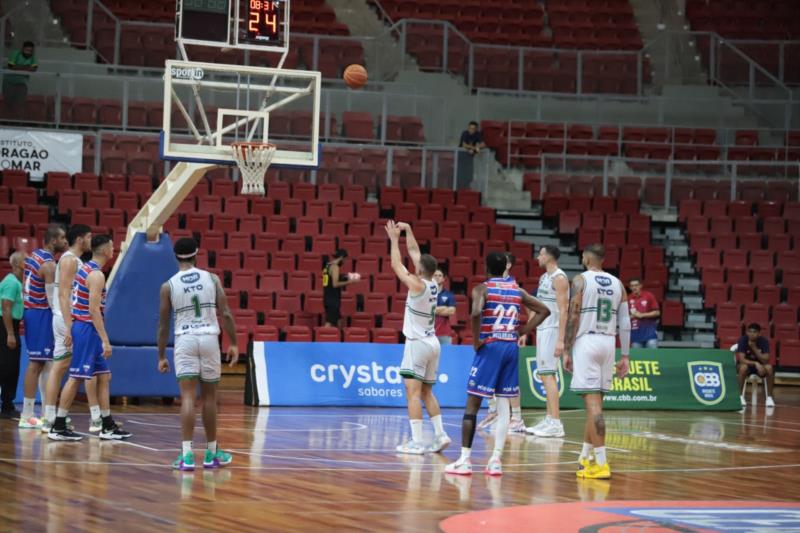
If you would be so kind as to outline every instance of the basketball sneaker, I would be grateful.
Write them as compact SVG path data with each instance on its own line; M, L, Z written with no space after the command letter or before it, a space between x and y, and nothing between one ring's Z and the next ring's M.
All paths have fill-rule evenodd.
M484 471L485 474L491 476L502 476L502 465L500 459L496 458L491 458L487 464Z
M444 451L452 442L449 436L445 432L443 434L436 436L433 442L429 447L429 451L433 453L438 453Z
M421 455L425 454L426 450L425 446L421 443L416 442L412 440L410 440L405 443L401 444L396 447L396 451L397 453L417 455Z
M100 430L99 438L105 440L121 440L129 438L133 435L129 432L122 429L115 423L109 428L104 428Z
M46 418L42 418L41 421L42 422L41 429L42 433L49 433L53 426L53 422L49 422ZM66 421L67 428L73 432L75 428L71 423L71 418L67 416Z
M102 418L98 418L96 419L92 419L91 422L89 429L89 432L96 433L101 431L102 429Z
M530 427L526 428L526 433L530 434L536 435L536 430L539 429L543 428L546 424L548 424L550 420L550 416L546 414L546 417L538 422L537 424L532 427Z
M48 439L56 441L79 441L83 439L83 436L79 435L68 428L63 430L58 430L52 429L48 434Z
M548 419L548 422L538 429L534 430L534 435L538 437L563 438L565 435L563 425L560 420Z
M508 433L526 433L526 428L523 419L519 418L519 419L512 418L509 426Z
M578 465L578 469L576 472L576 476L583 479L585 471L595 462L591 459L587 458L579 458Z
M19 428L24 429L41 429L42 422L38 417L32 416L28 418L20 418L18 425Z
M497 411L490 408L487 414L482 421L478 424L477 429L485 429L492 425L496 421L497 417Z
M774 407L775 407L775 404L773 398L770 396L768 396L766 400L765 406L769 408Z
M582 478L587 479L611 479L611 472L609 464L599 465L596 463L592 463L589 467L584 469Z
M449 464L445 466L445 473L447 474L464 475L468 476L472 474L472 465L470 459L461 459L461 458L455 462Z
M216 452L212 452L210 449L206 449L205 452L203 463L204 468L214 468L229 465L232 461L232 454L223 451L218 448Z
M172 464L173 468L177 470L186 471L193 471L195 468L195 457L193 452L188 452L179 456Z

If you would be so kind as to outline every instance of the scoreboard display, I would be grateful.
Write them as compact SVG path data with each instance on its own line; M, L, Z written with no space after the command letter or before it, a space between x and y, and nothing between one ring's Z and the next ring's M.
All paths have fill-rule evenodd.
M288 49L289 37L290 0L177 0L176 27L176 40L184 44L226 48L235 48L274 52L284 52Z
M283 46L284 42L283 27L284 2L280 0L243 0L245 4L242 17L244 24L241 28L239 42L277 46Z

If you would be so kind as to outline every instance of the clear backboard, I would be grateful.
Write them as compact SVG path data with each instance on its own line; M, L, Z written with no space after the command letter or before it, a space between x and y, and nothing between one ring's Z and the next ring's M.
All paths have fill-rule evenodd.
M176 40L182 50L185 45L209 46L219 48L234 48L276 52L286 52L289 46L290 26L290 0L178 0L176 8Z
M284 166L317 167L319 163L319 128L321 73L314 71L296 70L171 60L167 60L165 69L163 126L161 149L163 159L218 164L234 164L234 159L231 144L238 142L258 142L275 144L277 149L271 164Z

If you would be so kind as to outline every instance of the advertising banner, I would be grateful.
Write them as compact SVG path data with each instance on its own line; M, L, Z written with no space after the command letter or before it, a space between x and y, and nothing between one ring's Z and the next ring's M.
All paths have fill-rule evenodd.
M248 388L249 403L254 405L291 406L361 406L402 407L406 405L403 378L399 375L404 345L349 343L255 342L253 348ZM442 346L438 379L434 391L442 407L464 407L466 398L466 384L474 353L472 346Z
M43 178L46 172L57 171L73 174L82 171L82 155L83 137L79 134L30 130L0 129L0 170L15 169L27 171L32 178Z
M604 397L604 408L617 409L710 410L741 410L734 361L730 351L713 349L631 349L629 375L622 379L614 378L613 390ZM536 370L535 348L525 347L520 350L520 387L522 395L522 407L545 408L545 389ZM560 366L557 376L561 408L583 408L583 401L580 396L570 391L571 375Z

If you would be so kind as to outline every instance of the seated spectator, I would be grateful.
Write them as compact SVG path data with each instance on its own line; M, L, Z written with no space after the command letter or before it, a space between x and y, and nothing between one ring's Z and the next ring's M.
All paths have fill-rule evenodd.
M739 390L743 391L745 380L751 375L756 374L765 381L767 399L766 407L775 407L772 395L774 384L774 370L769 361L769 342L761 333L761 326L756 323L751 323L747 328L746 335L740 338L736 350L736 355ZM744 406L746 402L743 394L740 400Z
M653 349L658 348L657 319L660 315L659 305L654 295L648 291L644 291L641 280L635 278L630 280L629 285L631 292L629 296L629 306L631 318L631 347L638 348L644 347Z
M478 123L474 121L471 121L468 126L467 130L462 132L459 147L467 150L474 155L479 153L481 149L485 147L485 143L483 142L482 135L478 128Z
M437 297L437 305L435 309L435 334L439 340L441 345L447 345L452 344L452 338L451 317L455 315L456 311L456 304L454 295L446 289L444 284L446 277L444 273L441 269L437 269L434 274L433 279L437 284L439 291Z

